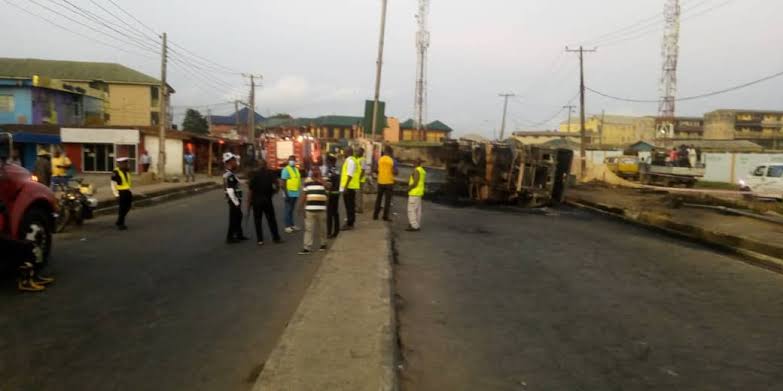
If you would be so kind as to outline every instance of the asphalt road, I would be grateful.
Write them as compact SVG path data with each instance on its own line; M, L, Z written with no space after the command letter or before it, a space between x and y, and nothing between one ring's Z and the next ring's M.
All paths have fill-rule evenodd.
M286 243L274 246L269 236L265 246L259 248L254 240L234 245L224 244L227 222L227 206L220 190L152 207L132 210L128 218L129 231L115 231L111 215L90 221L81 229L57 236L51 270L58 282L41 294L18 294L10 277L3 277L0 289L0 390L240 390L249 389L303 295L321 259L319 254L304 257L295 255L302 245L301 234L285 235ZM277 207L278 220L282 222L282 207ZM248 236L255 233L250 222Z
M395 223L397 263L395 271L402 356L401 387L406 390L783 390L783 276L744 263L732 257L704 247L579 210L565 208L546 215L508 213L470 208L456 209L430 203L424 205L423 231L416 234L402 231L406 223L402 209L403 200L397 199L399 217Z

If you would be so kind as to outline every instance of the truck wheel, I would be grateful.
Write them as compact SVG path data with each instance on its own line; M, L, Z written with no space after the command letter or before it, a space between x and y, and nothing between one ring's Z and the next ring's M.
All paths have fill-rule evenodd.
M40 208L32 208L25 213L20 227L19 238L32 242L35 247L34 251L35 255L35 268L41 268L48 262L52 243L52 236L51 225L46 211Z

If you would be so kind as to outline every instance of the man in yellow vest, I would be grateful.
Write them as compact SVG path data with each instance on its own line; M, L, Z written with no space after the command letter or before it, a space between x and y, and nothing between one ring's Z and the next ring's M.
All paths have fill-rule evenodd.
M356 199L356 213L363 214L363 195L365 184L367 180L367 168L366 163L365 152L364 148L360 147L357 150L357 161L358 165L361 170L360 179L360 188L357 192Z
M418 157L415 161L415 168L409 179L408 202L407 210L409 222L409 226L405 230L415 232L420 230L422 210L422 200L425 190L426 172L422 166L422 160Z
M301 177L300 172L296 166L296 155L290 155L287 166L281 170L281 178L284 184L283 186L285 202L285 233L292 233L301 229L295 225L294 218L294 212L300 192L301 186Z
M114 170L111 179L112 192L117 199L118 197L118 217L115 225L116 225L119 230L127 230L127 226L125 224L125 219L132 206L132 197L131 188L132 184L128 161L128 157L117 158L117 166Z
M348 230L353 229L355 223L356 213L356 194L360 189L361 185L360 181L361 173L361 167L359 166L358 157L350 146L345 149L346 158L341 169L340 188L340 192L343 193L343 198L345 206L347 217L346 225L341 230Z

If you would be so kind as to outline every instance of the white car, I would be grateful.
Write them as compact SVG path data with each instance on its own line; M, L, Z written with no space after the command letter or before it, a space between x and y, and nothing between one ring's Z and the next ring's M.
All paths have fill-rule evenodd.
M752 170L746 178L739 181L740 186L743 191L748 191L752 192L754 196L774 198L779 199L783 199L783 163L768 163L759 166Z

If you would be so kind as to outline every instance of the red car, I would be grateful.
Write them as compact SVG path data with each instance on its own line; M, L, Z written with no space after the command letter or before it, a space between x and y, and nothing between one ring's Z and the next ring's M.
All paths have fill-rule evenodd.
M57 202L53 192L46 186L33 180L30 172L18 165L8 162L12 145L12 136L7 133L0 133L0 248L3 248L2 242L23 241L33 242L35 257L35 267L40 270L48 261L52 246L52 235L57 209ZM16 259L1 259L16 264L22 260Z

